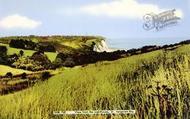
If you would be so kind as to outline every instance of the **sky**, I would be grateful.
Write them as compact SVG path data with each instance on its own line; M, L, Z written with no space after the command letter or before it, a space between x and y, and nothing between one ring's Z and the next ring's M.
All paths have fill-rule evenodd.
M190 34L189 30L190 26L190 0L133 0L66 0L0 0L0 36L32 35L94 35L103 36L106 38L110 45L114 47L125 48L139 47L143 45L152 44L163 44L177 42L181 40L190 39ZM152 29L147 31L143 27L144 22L143 17L144 16L151 13L158 14L171 9L176 9L175 15L181 18L176 25L166 27L159 31Z

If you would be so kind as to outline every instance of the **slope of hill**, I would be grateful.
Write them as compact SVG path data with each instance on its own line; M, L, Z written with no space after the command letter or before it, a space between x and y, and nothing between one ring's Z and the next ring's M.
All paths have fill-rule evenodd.
M12 72L13 75L21 74L25 72L26 73L30 73L32 72L20 69L12 68L8 66L2 65L0 65L0 76L4 76L7 72Z
M175 118L189 118L190 92L190 45L182 45L177 48L169 50L161 50L153 51L148 53L140 54L114 61L108 61L100 62L83 67L67 68L69 69L62 68L58 69L63 73L54 76L47 81L46 82L37 84L33 87L23 91L13 94L2 96L0 96L0 118L21 118L25 119L30 118L42 118L46 119L53 118L64 118L61 116L57 116L53 115L53 111L80 110L118 109L132 109L136 110L136 115L116 116L118 118ZM89 116L68 117L69 118L89 118ZM100 116L103 118L107 116Z
M24 51L24 55L25 57L29 56L33 56L31 55L36 51L32 50L25 50L17 48L13 48L8 45L9 44L4 44L0 43L0 46L6 46L8 50L7 54L10 55L12 55L16 53L16 54L20 54L19 53L21 50ZM57 55L57 53L51 52L45 52L45 53L51 61L54 61Z
M80 51L88 50L88 49L92 47L93 44L97 44L101 42L104 38L100 36L36 36L30 35L32 36L16 36L6 37L0 38L0 43L7 44L8 44L12 41L10 40L25 40L32 41L32 42L44 45L53 45L56 49L59 52L70 53L68 54L74 53Z

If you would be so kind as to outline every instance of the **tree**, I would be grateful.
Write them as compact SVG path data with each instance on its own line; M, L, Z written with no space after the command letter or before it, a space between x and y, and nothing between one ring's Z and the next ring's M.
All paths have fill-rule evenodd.
M47 56L44 52L39 51L34 53L33 54L30 58L31 59L36 62L41 63L39 64L45 67L50 65L51 63L51 62Z
M30 40L22 39L14 39L16 40L12 39L9 44L10 47L19 48L23 49L34 50L37 44L37 43L34 42Z
M40 51L47 52L56 52L56 50L54 46L49 44L47 45L43 44L39 44L37 49Z
M19 53L21 57L24 55L24 51L22 50L21 49Z
M7 64L7 47L5 46L0 46L0 64Z
M6 56L7 54L7 47L5 46L0 46L0 55L2 56Z

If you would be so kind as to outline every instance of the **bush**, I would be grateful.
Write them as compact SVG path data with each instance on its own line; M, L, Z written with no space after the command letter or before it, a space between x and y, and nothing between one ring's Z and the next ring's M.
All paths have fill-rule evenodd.
M7 61L8 59L8 64L10 65L17 61L19 58L19 57L15 52L13 55L9 55Z
M40 51L49 52L56 52L56 50L54 46L49 44L47 45L40 44L40 46L39 44L37 49Z
M24 55L24 51L22 50L21 49L19 53L21 57L22 56Z
M71 67L75 66L75 62L74 62L73 58L66 58L65 62L62 64L67 67Z
M51 77L51 76L50 72L46 71L42 73L41 77L43 81L46 80Z
M56 58L55 61L52 62L53 66L53 68L56 68L62 66L63 62L61 58Z
M41 64L41 63L37 61L33 61L35 60L28 58L30 57L23 58L25 57L20 57L17 61L12 64L12 66L18 68L26 70L37 71L45 69L44 68Z
M25 72L21 74L21 79L26 79L27 78L27 74Z
M12 78L11 79L13 78L13 74L11 72L7 72L5 76L8 78Z

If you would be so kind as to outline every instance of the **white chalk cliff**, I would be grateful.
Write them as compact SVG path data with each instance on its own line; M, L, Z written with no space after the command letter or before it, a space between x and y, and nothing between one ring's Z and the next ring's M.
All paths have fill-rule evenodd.
M106 40L102 40L102 41L95 44L93 50L97 52L105 52L103 51L107 52L111 52L115 50L109 48L105 41Z

